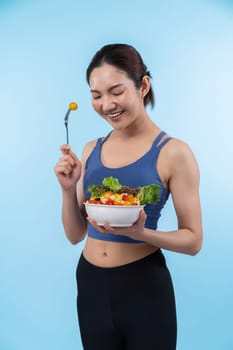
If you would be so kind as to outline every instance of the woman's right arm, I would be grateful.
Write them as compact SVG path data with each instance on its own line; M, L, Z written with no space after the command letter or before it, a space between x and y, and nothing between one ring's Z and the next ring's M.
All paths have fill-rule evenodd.
M71 243L75 244L81 241L85 237L87 228L87 223L83 205L85 198L82 185L86 160L93 148L93 142L87 144L83 152L82 161L81 163L72 151L69 145L64 145L60 147L63 155L61 159L57 163L54 168L55 173L62 189L62 220L66 236Z

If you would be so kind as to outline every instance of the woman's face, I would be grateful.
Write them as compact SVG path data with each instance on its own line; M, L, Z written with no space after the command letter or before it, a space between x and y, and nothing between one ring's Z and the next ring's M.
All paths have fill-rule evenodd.
M127 127L142 115L145 111L143 100L144 95L141 87L139 90L135 86L133 81L127 77L126 73L113 66L108 64L105 64L100 67L95 68L91 73L89 81L92 97L92 105L96 112L112 125L113 128L120 129Z

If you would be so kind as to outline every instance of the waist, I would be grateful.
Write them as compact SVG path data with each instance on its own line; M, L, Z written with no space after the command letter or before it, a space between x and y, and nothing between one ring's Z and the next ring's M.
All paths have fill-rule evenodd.
M115 267L127 264L143 258L148 255L158 250L158 248L147 243L136 243L138 244L107 241L104 241L88 237L83 251L83 255L88 261L94 265L101 267Z

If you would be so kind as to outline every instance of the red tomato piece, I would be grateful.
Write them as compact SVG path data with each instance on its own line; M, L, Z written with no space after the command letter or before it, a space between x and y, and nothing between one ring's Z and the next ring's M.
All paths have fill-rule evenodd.
M88 202L88 203L93 204L102 204L100 200L101 199L90 199Z
M105 203L107 205L114 205L114 200L110 198L109 197Z
M127 194L123 194L122 197L123 202L124 201L128 201L129 199Z

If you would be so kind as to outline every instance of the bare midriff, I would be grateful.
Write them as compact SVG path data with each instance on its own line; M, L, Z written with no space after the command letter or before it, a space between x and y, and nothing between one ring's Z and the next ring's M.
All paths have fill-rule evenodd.
M83 253L85 258L91 263L97 266L104 267L114 267L123 265L131 263L155 252L158 248L153 246L146 243L130 243L112 242L94 239L92 238L87 238Z

